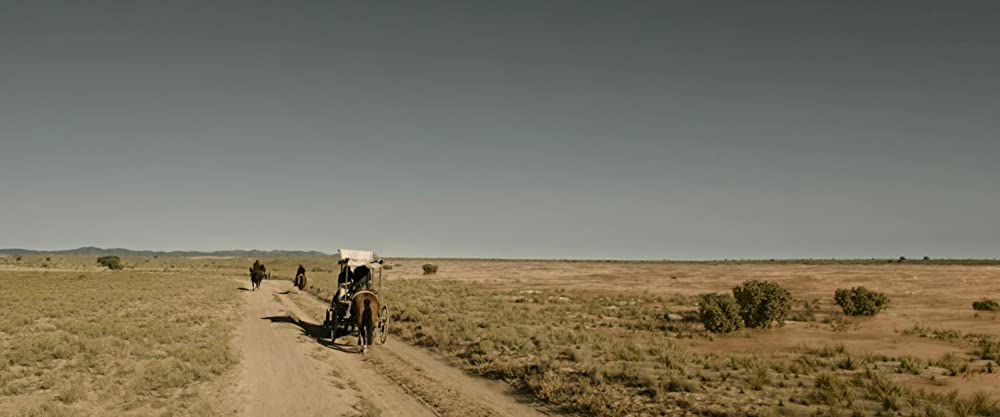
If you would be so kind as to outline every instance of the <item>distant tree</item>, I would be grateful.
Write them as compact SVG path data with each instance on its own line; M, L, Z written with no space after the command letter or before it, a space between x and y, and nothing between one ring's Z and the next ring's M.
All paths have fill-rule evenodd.
M932 259L928 256L924 256L923 259L924 261L928 261Z
M108 268L112 270L119 270L123 268L123 266L121 263L121 259L117 256L103 256L98 258L97 259L97 263Z
M906 257L905 256L901 256L897 259L899 260L897 261L901 263L906 261Z

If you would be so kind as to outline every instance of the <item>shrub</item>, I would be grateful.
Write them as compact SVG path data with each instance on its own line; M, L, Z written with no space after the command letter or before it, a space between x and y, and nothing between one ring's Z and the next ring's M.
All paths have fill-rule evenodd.
M851 316L872 316L877 314L889 304L889 299L882 293L869 290L864 287L854 287L850 289L837 289L835 295L835 301L842 309L845 314Z
M426 274L433 274L437 272L438 268L438 266L433 264L424 264L422 265L423 273Z
M716 333L726 333L738 330L742 328L744 324L743 320L740 316L739 306L737 304L735 298L727 294L708 293L701 295L698 314L701 321L708 331Z
M387 264L382 266L383 270L392 270L394 266Z
M775 322L782 323L791 311L792 299L790 292L773 281L762 281L750 280L733 289L734 298L739 305L740 314L745 325L752 328L768 328Z
M97 259L97 263L108 268L112 270L119 270L123 268L123 266L121 263L121 259L117 256L103 256L98 258Z
M979 311L1000 311L1000 304L996 300L988 299L981 299L983 300L976 301L972 303L973 309Z

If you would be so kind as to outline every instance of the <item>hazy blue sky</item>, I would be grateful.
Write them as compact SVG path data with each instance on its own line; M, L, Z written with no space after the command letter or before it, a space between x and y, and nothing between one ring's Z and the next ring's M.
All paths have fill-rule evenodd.
M0 246L51 249L90 245L156 249L282 248L333 251L338 247L374 248L387 255L574 258L920 257L998 257L1000 249L1000 6L985 2L678 2L439 2L391 6L381 2L189 2L38 2L4 2L0 14Z

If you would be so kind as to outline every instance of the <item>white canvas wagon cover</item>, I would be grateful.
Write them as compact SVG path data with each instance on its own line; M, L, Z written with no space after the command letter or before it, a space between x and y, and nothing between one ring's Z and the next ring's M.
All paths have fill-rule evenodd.
M348 259L348 265L352 271L354 267L365 265L372 269L377 269L381 266L375 262L379 259L374 251L343 249L338 249L338 259L341 260Z

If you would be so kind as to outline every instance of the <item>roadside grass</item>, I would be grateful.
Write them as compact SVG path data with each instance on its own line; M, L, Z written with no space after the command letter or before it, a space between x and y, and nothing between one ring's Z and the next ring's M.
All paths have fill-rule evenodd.
M950 354L931 362L908 356L896 357L850 352L841 345L803 346L795 353L758 354L700 354L683 349L677 339L719 337L707 333L692 314L698 299L684 296L613 293L576 290L500 289L483 284L434 279L387 280L383 291L392 313L391 335L439 353L470 373L509 382L515 389L560 412L586 416L665 415L763 416L862 415L967 416L992 414L997 407L986 395L942 395L901 385L901 379L923 379L932 383L943 373L953 375L967 372L973 359ZM328 301L335 286L335 276L317 278L307 291Z
M203 384L217 379L238 362L238 356L230 347L238 298L232 281L201 274L116 271L108 272L0 272L0 356L0 415L8 413L32 415L204 415L211 402L201 390Z
M908 335L941 340L946 341L969 350L969 355L988 362L989 368L991 369L1000 363L1000 338L991 335L979 333L964 333L956 330L931 328L923 325L916 325L903 331L903 335Z
M986 396L944 396L906 387L897 382L901 378L935 378L929 362L906 356L897 358L848 352L842 345L804 346L793 354L699 354L681 347L678 338L713 338L689 314L680 320L668 320L667 313L693 311L695 298L562 290L513 290L492 288L488 285L441 280L388 280L383 293L392 309L392 336L443 354L468 372L508 382L517 390L564 413L605 417L632 415L919 415L968 416L968 410L992 412L997 408ZM952 356L936 361L957 371L968 366L968 359ZM326 298L330 289L320 280L311 292Z

